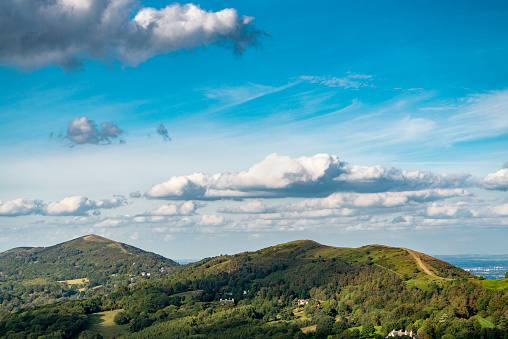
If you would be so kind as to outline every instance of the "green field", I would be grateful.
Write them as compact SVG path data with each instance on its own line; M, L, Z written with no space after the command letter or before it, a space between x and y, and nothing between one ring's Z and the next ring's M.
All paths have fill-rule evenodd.
M85 283L89 281L89 279L87 278L79 278L77 279L67 280L57 281L60 283L66 283L68 285L72 285Z
M193 296L196 296L196 292L194 291L185 291L187 292L183 292L172 295L175 296L183 297L186 299L182 302L184 303L188 303L187 302L191 301Z
M503 290L508 289L508 279L498 279L496 280L482 280L481 282L483 286L490 289L499 290Z
M316 326L318 325L312 325L307 327L301 328L301 331L304 333L315 332L316 330Z
M113 320L116 314L123 310L119 309L118 310L106 311L88 315L89 324L87 330L97 333L99 333L106 338L115 338L119 336L129 334L129 324L119 325L115 324Z

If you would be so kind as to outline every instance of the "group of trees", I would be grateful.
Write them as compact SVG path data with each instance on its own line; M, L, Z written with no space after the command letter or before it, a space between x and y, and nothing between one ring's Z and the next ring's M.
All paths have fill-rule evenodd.
M115 286L132 283L131 279L148 279L147 275L141 276L142 272L150 273L150 279L158 279L171 275L171 268L178 265L173 261L152 253L146 252L128 245L109 242L86 241L82 237L69 242L46 248L22 248L9 251L0 254L0 312L17 310L24 306L36 306L58 301L63 301L108 293L114 290ZM86 278L84 283L67 284L58 281L72 280Z
M482 338L508 338L508 293L485 289L477 280L463 279L427 283L418 288L407 284L401 276L368 263L351 261L335 257L328 258L306 255L317 246L311 242L299 246L287 246L258 252L212 258L177 269L172 276L154 281L141 281L131 287L124 283L106 295L25 309L12 313L3 313L0 322L0 332L6 338L29 338L50 335L60 338L93 337L94 333L86 332L87 314L108 310L119 309L114 319L115 323L128 326L131 338L159 338L171 333L174 337L213 338L264 338L268 337L287 338L366 338L385 337L392 329L404 329L418 333L419 339ZM480 320L491 320L495 328L482 327ZM299 298L308 299L308 304L300 308L295 301ZM222 304L218 299L235 298L235 304ZM190 297L184 298L180 292L198 291ZM380 334L376 335L374 326L381 326Z

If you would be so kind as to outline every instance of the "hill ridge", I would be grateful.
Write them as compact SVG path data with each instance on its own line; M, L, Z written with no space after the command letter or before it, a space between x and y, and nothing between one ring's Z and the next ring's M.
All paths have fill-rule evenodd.
M100 236L94 234L90 234L92 235L82 236L83 240L87 241L102 242L108 242L119 248L125 252L131 254L131 253L126 250L122 245L122 243L116 241Z

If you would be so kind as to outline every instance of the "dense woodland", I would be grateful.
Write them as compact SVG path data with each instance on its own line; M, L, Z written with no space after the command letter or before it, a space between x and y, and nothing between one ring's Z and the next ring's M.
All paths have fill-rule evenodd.
M200 338L382 338L394 329L404 329L417 333L419 338L508 338L508 294L503 290L489 289L481 285L482 281L446 263L421 256L435 272L446 278L433 277L420 271L417 264L401 249L371 246L358 249L342 249L326 247L310 241L304 241L279 245L256 252L211 258L173 269L171 275L157 280L140 280L135 285L121 284L110 293L83 299L25 308L16 312L5 312L1 315L0 330L3 338L101 338L89 325L89 314L117 309L114 321L117 325L127 328L126 338L192 337ZM298 298L309 302L303 306L297 306ZM232 299L235 303L221 303L220 299ZM499 281L501 287L507 285L507 281Z
M137 248L96 236L89 236L80 238L61 244L46 248L17 248L0 254L0 312L17 310L23 306L33 306L109 293L118 285L134 283L139 280L158 279L169 275L171 268L178 265L176 262L158 255L143 251ZM145 275L150 272L150 276Z

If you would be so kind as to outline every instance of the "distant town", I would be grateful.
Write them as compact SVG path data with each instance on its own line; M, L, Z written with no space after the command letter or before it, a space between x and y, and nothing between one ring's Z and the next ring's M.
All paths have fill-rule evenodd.
M466 254L462 255L435 255L436 258L446 261L471 273L477 276L481 276L487 279L500 279L505 278L505 273L508 272L508 255L487 255Z

